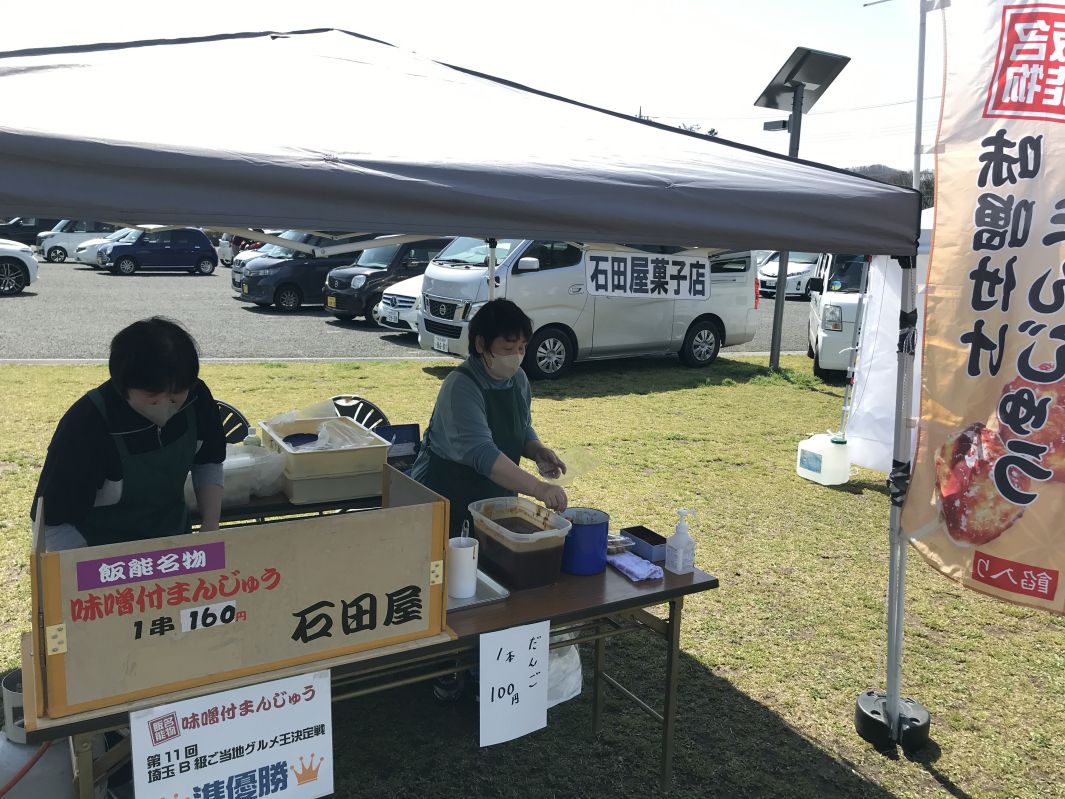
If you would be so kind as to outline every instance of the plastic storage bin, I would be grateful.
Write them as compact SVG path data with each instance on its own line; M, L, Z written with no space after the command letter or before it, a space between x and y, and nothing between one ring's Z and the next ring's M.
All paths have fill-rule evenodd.
M284 476L293 480L309 478L364 474L371 472L381 472L387 457L389 442L345 416L295 420L273 424L261 421L264 448L281 453L285 458ZM326 449L308 449L289 445L283 439L294 434L317 434L322 424L329 422L331 435L340 441L343 445Z
M361 475L345 475L328 477L293 479L286 476L282 476L282 488L289 501L294 504L309 504L382 495L382 472L372 472Z
M649 528L641 525L620 529L620 534L633 541L632 552L640 557L652 562L664 560L666 555L667 539Z
M523 498L515 497L502 497L470 503L469 509L474 525L474 533L480 544L479 565L487 572L512 589L519 590L544 586L556 582L560 573L564 542L571 528L570 522L558 514Z

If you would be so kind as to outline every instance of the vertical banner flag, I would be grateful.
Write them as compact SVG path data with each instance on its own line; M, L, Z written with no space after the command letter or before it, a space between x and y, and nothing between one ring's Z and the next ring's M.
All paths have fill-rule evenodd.
M937 569L966 586L1007 601L1062 613L1065 605L1065 365L1065 4L985 1L953 4L947 12L947 73L937 159L936 219L928 284L922 373L923 389L917 458L901 525L918 550Z

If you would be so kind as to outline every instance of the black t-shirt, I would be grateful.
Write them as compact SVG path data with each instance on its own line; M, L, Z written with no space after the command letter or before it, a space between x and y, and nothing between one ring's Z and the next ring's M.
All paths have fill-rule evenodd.
M62 417L50 443L31 509L31 519L35 514L37 498L44 496L45 520L48 525L71 524L77 526L95 504L97 494L107 482L119 483L123 480L121 460L111 434L125 434L124 441L131 455L156 450L175 441L186 432L188 424L185 413L176 413L161 431L151 422L135 411L108 380L100 386L110 422L110 428L88 395L81 397ZM225 458L225 441L218 409L211 392L203 381L197 380L190 390L184 407L193 406L196 420L198 445L192 464L221 464Z

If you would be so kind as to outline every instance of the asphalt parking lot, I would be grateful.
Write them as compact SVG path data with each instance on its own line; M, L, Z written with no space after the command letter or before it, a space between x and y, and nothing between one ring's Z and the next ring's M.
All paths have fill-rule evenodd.
M40 263L40 280L18 297L0 297L0 360L57 359L106 359L111 336L127 324L158 313L182 321L195 337L205 358L362 358L438 357L419 349L415 336L386 331L362 321L339 322L319 307L310 306L291 314L235 300L230 285L230 270L220 266L212 276L193 276L183 272L142 272L123 278L70 262L58 264ZM790 299L786 304L783 351L806 351L807 302ZM759 332L753 341L726 351L768 351L773 315L773 299L761 299Z

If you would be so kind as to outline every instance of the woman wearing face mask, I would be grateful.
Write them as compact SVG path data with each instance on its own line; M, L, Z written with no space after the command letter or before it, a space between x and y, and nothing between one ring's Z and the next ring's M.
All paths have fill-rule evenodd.
M110 379L80 398L61 419L51 441L37 488L31 518L36 512L37 498L44 497L46 547L52 551L188 533L189 517L182 489L191 470L204 531L218 528L221 506L225 442L217 406L207 386L198 378L199 362L195 342L180 325L160 316L135 322L118 333L111 342L109 365Z
M459 535L471 502L499 496L529 495L555 511L565 510L568 501L564 489L539 479L517 466L522 456L535 461L542 476L556 477L565 472L565 464L539 440L531 424L531 394L528 378L520 367L531 332L531 320L511 301L500 299L485 304L474 317L469 326L469 358L444 380L411 476L451 501L450 536Z

